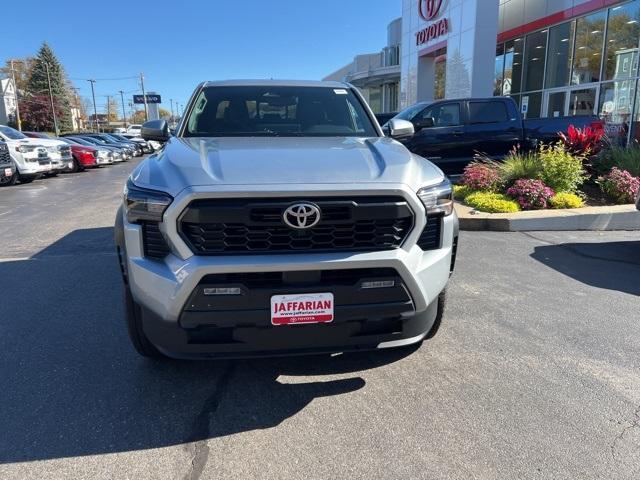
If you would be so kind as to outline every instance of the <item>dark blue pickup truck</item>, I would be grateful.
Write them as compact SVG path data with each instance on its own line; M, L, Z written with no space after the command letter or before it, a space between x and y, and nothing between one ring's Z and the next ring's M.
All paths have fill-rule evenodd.
M566 132L570 124L582 128L589 126L602 129L602 121L595 115L524 120L514 100L508 97L447 100L418 103L397 114L394 118L410 121L414 125L415 135L400 140L410 151L430 160L437 165L448 175L459 175L477 153L483 153L497 161L518 145L525 150L531 148L540 142L548 143L557 140L559 132Z

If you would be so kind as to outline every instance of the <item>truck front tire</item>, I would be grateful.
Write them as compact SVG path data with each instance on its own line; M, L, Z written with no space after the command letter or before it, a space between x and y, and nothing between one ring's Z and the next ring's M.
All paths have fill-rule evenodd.
M128 332L131 342L138 353L142 356L149 358L159 359L165 356L149 341L143 329L142 320L142 314L140 306L136 303L132 296L129 286L125 285L124 297L125 311Z

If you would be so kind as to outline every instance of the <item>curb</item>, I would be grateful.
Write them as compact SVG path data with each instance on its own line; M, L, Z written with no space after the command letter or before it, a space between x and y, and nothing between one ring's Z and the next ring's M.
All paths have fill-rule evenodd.
M617 230L640 231L640 211L636 210L635 205L626 205L595 207L588 207L566 210L546 210L528 211L504 214L492 214L477 211L456 201L455 208L459 219L460 229L467 231L500 231L505 232L528 231L575 231L579 230L596 231L613 231Z

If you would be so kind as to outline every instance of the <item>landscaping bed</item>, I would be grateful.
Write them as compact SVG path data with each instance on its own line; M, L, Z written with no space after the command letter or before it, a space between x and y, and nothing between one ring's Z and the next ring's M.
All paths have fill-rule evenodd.
M611 145L605 137L603 131L589 128L582 130L571 127L568 132L560 135L561 140L552 145L540 145L527 153L515 148L504 160L498 162L479 154L474 161L466 167L460 185L455 186L455 196L458 201L479 212L492 213L511 213L533 210L576 209L587 207L633 204L640 190L640 147L636 145L626 148Z

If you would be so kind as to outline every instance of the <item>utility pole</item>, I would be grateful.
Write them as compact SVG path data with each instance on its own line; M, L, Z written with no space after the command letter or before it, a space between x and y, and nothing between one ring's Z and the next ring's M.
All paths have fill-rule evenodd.
M94 119L95 125L94 123L94 128L96 132L99 132L97 116L97 111L94 88L95 80L89 78L88 82L90 82L91 86L94 110Z
M111 96L108 95L106 96L107 100L107 128L110 127L110 106Z
M148 121L148 108L144 83L144 77L142 73L140 75L141 87L143 96L145 112L145 121Z
M171 123L172 125L176 122L175 121L173 106L173 99L170 99L171 107Z
M48 63L44 62L47 75L48 85L50 100L52 111L54 124L54 128L56 137L58 137L60 133L59 131L55 109L52 90L51 84L49 67Z
M125 109L124 96L124 92L125 91L121 90L119 92L121 96L122 110L124 123L124 127L127 128L127 118Z
M15 72L13 64L14 64L14 60L10 60L10 68L11 68L13 84L16 104L16 119L18 130L21 131L21 122L19 106L18 94L18 90L15 77Z

